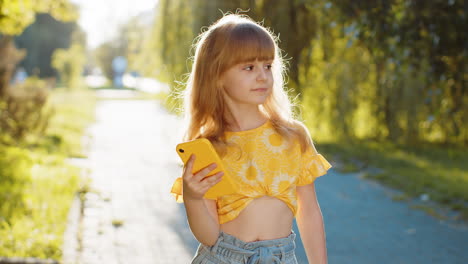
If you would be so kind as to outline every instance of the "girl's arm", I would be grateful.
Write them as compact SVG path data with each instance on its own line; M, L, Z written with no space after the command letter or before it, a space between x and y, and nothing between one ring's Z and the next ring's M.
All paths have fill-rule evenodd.
M309 263L320 264L327 264L327 255L325 234L322 214L316 196L314 183L303 186L297 186L298 207L298 211L296 216L296 220Z
M217 240L219 235L219 224L216 209L216 204L214 200L203 199L199 200L185 200L185 197L184 200L187 216L191 231L199 242L205 245L209 246L213 246ZM216 218L213 216L216 215Z
M193 154L184 169L183 178L183 198L187 215L189 225L193 234L199 242L205 245L210 246L214 245L218 238L220 228L217 213L216 204L215 200L210 200L202 198L208 189L220 181L223 174L222 171L212 176L205 178L208 173L213 170L216 166L212 164L195 174L191 174L195 157Z

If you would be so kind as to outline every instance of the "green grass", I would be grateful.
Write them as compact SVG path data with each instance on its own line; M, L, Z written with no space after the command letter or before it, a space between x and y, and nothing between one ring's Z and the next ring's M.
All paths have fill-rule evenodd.
M93 91L84 90L84 91L69 92L62 89L57 89L52 95L51 100L51 104L55 106L57 114L51 121L51 125L48 131L48 136L52 138L61 138L60 141L64 143L57 146L60 147L59 151L65 154L69 157L86 157L83 153L82 138L85 129L88 124L94 121L94 115L96 100Z
M378 142L367 140L362 140L354 142L334 142L322 143L318 144L319 151L343 162L345 172L359 171L370 167L383 169L379 172L367 173L366 177L377 180L387 185L403 191L407 197L417 197L422 194L428 194L430 199L460 212L460 217L468 220L468 162L468 152L466 148L451 146L444 146L433 144L427 144L416 146L401 145L388 142ZM406 198L402 195L401 199Z
M0 256L9 257L28 257L61 259L62 251L63 235L67 222L67 215L74 196L78 193L83 183L81 170L66 163L66 157L84 157L81 141L84 129L94 118L94 111L95 99L92 92L86 91L68 92L62 89L53 90L49 102L56 112L50 123L46 135L19 147L0 146L0 179L2 183L0 190Z

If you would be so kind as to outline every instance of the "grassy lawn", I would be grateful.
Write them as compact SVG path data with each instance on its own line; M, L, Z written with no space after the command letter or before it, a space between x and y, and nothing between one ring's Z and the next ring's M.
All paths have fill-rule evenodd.
M26 145L13 147L0 146L0 174L2 182L0 189L0 256L9 257L25 257L48 258L60 260L62 253L63 234L66 226L68 212L74 196L83 183L82 173L79 168L67 164L66 157L85 157L81 142L85 127L94 120L95 100L93 92L87 91L68 92L62 89L55 89L49 99L50 105L55 109L55 113L50 122L46 134Z
M352 143L343 142L319 143L318 148L324 153L343 162L342 172L368 171L364 177L377 180L385 184L403 191L404 195L395 199L410 199L425 194L432 200L456 210L460 212L460 218L468 220L468 162L468 152L466 148L454 147L448 147L431 144L413 147L385 142L376 142L363 140ZM425 206L417 206L417 208L429 211ZM382 170L366 170L366 168L377 168Z

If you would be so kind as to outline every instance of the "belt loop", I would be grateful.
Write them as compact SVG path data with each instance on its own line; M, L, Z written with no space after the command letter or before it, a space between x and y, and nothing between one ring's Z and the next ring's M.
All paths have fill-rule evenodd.
M211 247L210 251L212 255L216 255L217 253L217 251L219 244L222 240L222 232L220 232L218 236L218 238L215 244Z
M280 248L281 254L281 263L282 263L284 262L286 258L285 254L284 247L282 244Z

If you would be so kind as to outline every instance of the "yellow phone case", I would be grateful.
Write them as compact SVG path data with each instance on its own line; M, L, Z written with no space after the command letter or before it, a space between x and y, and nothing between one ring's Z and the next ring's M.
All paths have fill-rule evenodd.
M234 193L235 191L234 187L228 174L224 167L222 162L216 151L209 140L204 138L200 138L192 141L181 143L176 146L176 150L183 163L186 164L191 155L195 154L196 157L192 172L194 174L201 170L212 163L216 163L217 167L206 176L207 177L211 176L215 174L220 171L223 171L224 173L222 180L218 183L212 187L205 193L204 198L211 199L215 199L220 196Z

